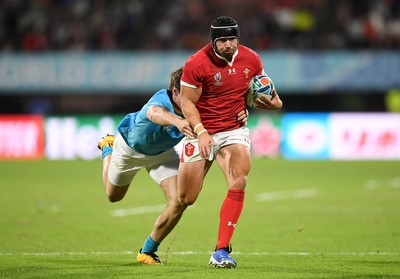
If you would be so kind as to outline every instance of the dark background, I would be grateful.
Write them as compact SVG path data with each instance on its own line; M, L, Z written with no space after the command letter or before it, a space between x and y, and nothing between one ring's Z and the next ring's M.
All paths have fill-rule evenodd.
M241 43L256 50L268 51L281 50L304 52L311 51L379 51L400 49L400 1L392 0L284 0L264 1L260 0L234 1L214 0L196 1L174 0L176 1L136 0L106 1L62 0L57 1L35 0L2 0L0 4L0 49L2 53L79 52L84 52L189 50L194 52L209 41L209 27L212 20L219 15L229 15L236 19L241 29ZM109 113L125 113L138 110L153 92L145 92L119 95L114 92L88 94L80 92L67 93L59 92L36 93L26 92L0 92L0 113L86 114ZM284 103L284 112L359 112L363 111L376 112L387 111L385 100L386 91L359 92L351 88L344 92L326 92L278 91Z

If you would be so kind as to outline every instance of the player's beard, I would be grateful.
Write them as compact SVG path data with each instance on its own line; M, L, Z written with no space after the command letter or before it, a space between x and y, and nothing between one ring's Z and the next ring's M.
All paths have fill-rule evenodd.
M231 61L235 52L236 52L237 48L237 47L233 48L229 48L231 49L225 51L225 50L221 53L221 57L222 56L229 61Z

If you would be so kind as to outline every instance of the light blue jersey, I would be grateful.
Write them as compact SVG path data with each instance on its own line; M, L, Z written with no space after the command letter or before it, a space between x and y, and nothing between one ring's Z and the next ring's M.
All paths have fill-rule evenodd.
M153 95L140 111L128 114L124 118L120 123L118 127L119 132L127 144L137 152L148 155L156 155L174 147L178 143L179 143L184 136L175 126L165 126L157 125L147 118L147 111L150 106L157 106L162 107L174 114L183 117L183 115L179 114L174 111L172 102L170 98L168 90L162 89Z

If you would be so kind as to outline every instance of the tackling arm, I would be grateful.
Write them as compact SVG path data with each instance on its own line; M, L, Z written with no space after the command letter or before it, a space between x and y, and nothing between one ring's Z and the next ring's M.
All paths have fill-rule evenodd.
M184 119L170 112L164 108L163 107L155 106L150 106L146 113L147 118L154 123L161 126L167 126L171 125L177 127L181 133L188 137L193 137L192 129L191 128L189 122Z

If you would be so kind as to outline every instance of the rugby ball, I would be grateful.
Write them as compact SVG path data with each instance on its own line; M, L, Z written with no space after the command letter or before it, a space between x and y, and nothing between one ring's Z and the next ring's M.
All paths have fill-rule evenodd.
M261 98L259 97L264 94L265 95L270 99L272 98L273 91L275 87L273 81L266 75L256 75L251 79L249 83L248 88L246 95L246 102L249 107L254 107L255 102L257 98Z

